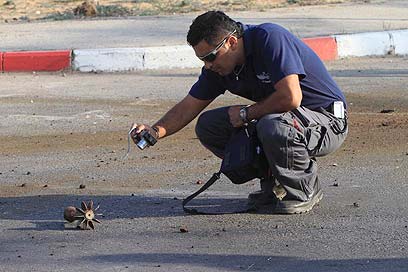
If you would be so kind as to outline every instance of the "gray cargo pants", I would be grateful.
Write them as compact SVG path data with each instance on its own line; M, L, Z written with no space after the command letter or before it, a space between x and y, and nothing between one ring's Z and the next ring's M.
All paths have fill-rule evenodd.
M312 111L302 106L293 111L282 113L264 115L256 124L258 138L262 144L273 177L285 188L288 198L303 201L307 201L312 193L317 177L317 166L315 157L327 155L340 147L347 135L347 119L340 119L325 110L319 111ZM196 124L196 133L201 143L217 156L222 158L225 147L234 129L229 121L228 106L207 111L201 114Z

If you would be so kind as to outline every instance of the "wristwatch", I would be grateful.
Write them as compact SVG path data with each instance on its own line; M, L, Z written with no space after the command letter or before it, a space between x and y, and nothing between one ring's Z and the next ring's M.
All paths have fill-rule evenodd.
M241 108L239 114L242 121L246 124L249 122L248 117L248 107L250 106L245 106Z

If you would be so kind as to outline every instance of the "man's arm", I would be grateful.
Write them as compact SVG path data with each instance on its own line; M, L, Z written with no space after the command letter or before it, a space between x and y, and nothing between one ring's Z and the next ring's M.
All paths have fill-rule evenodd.
M205 108L213 101L211 100L202 100L195 98L191 95L187 95L187 96L166 113L160 120L153 125L153 127L157 127L159 131L159 138L165 137L175 133L184 127L189 123Z
M287 112L297 108L300 106L302 99L302 93L299 81L299 78L297 74L293 74L287 76L276 83L274 87L276 91L269 96L265 99L252 105L248 109L248 114L247 119L250 120L255 119L259 119L266 114ZM234 127L239 127L244 124L239 115L240 105L235 107L230 107L229 114L231 122Z
M135 134L139 134L142 130L147 129L152 133L158 138L162 138L170 135L175 133L181 129L194 119L200 112L212 102L212 100L202 100L195 98L188 94L185 98L178 103L172 108L157 122L151 127L147 125L143 124L134 124L132 128L136 128L132 133L132 139ZM157 129L154 132L152 128Z

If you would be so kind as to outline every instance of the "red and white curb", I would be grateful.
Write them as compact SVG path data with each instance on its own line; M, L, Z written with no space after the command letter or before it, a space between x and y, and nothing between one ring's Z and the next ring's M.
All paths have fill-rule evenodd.
M112 72L155 69L188 68L202 67L202 62L195 57L194 52L189 45L178 45L176 46L148 47L144 48L118 48L96 49L85 49L54 51L33 51L11 52L0 52L0 72L55 71L70 69L82 72ZM322 60L334 60L347 57L396 55L408 55L408 29L400 30L339 35L303 39L303 41L317 53Z

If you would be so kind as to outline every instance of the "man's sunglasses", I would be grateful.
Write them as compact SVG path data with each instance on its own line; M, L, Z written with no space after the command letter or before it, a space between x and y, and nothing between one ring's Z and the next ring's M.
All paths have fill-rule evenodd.
M226 42L228 38L236 32L236 30L235 30L231 32L215 47L216 48L207 54L203 56L199 56L198 58L203 61L206 62L211 62L215 61L215 60L217 56L218 51L223 47Z

